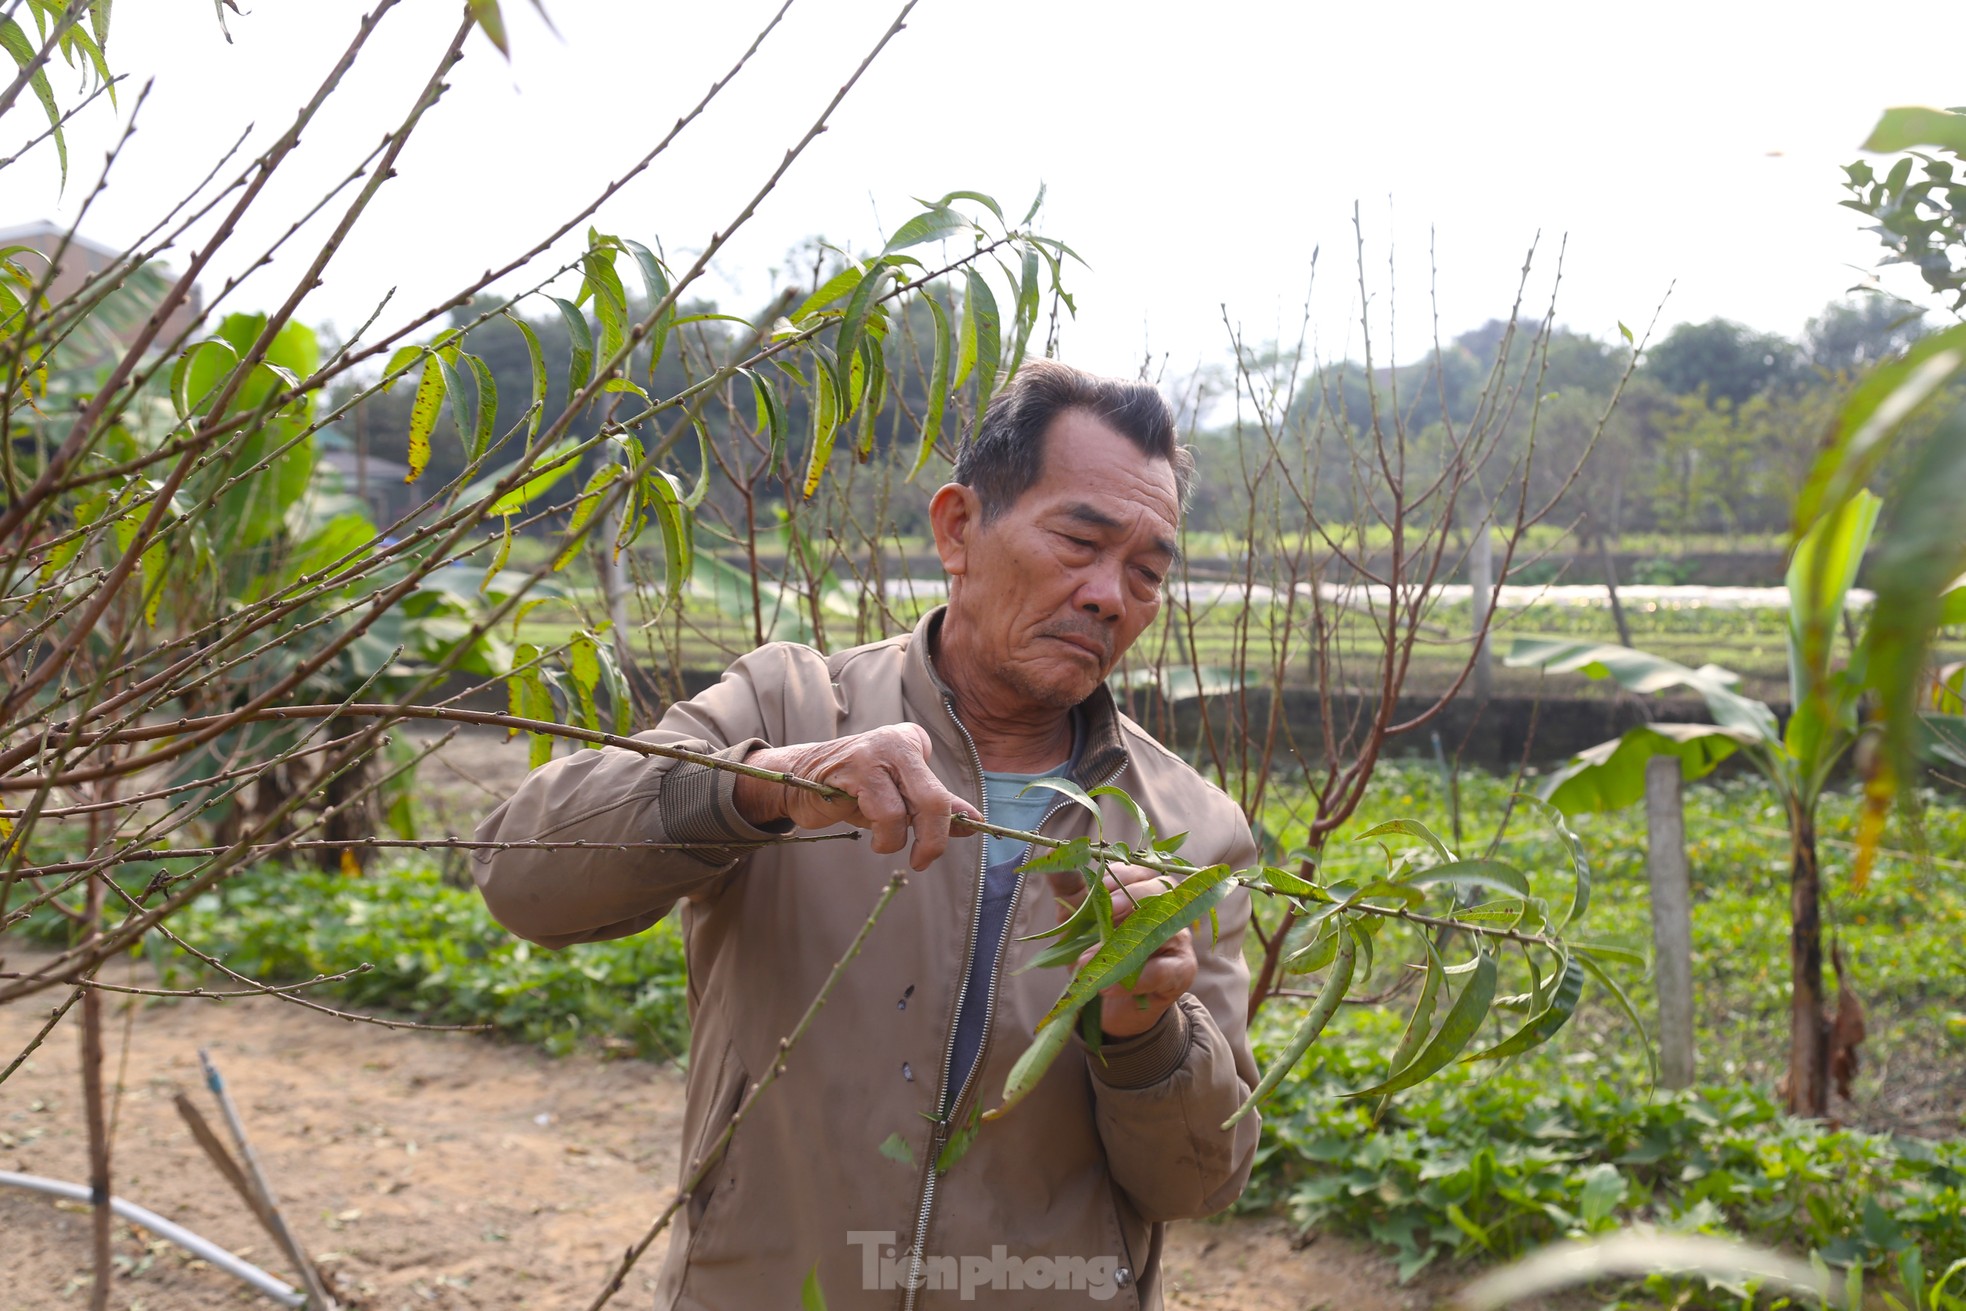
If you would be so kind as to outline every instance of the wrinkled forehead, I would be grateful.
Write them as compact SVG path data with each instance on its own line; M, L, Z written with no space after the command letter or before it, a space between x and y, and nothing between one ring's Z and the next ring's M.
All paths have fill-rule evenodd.
M1176 471L1169 460L1146 451L1095 417L1080 410L1061 413L1045 432L1040 477L1024 498L1042 513L1063 514L1103 533L1116 534L1143 530L1164 539L1171 553L1180 523L1180 496Z

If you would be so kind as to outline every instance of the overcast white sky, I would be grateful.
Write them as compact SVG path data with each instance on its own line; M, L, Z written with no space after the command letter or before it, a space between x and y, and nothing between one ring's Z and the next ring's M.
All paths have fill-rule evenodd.
M1709 0L1630 7L1527 3L1144 3L1140 0L925 0L822 138L716 264L713 293L739 314L763 303L788 249L809 233L865 250L912 210L911 198L963 187L995 193L1016 216L1045 181L1044 226L1087 257L1064 356L1098 370L1133 372L1148 351L1178 371L1224 353L1221 304L1256 338L1298 318L1314 247L1323 247L1313 321L1328 355L1356 342L1350 208L1363 205L1373 294L1382 296L1388 239L1399 242L1401 358L1424 344L1429 228L1437 233L1441 328L1450 335L1506 311L1525 249L1540 229L1547 262L1568 235L1559 320L1607 338L1621 319L1639 329L1675 281L1664 323L1723 315L1789 334L1874 262L1876 247L1839 201L1841 171L1885 105L1965 100L1939 60L1898 58L1902 38L1845 5ZM504 0L515 50L509 64L477 34L446 95L310 304L346 332L394 285L390 322L533 242L641 153L718 77L777 5L756 0L547 0L560 35L541 26L526 0ZM361 7L343 0L251 0L225 43L206 0L155 0L116 8L111 63L156 87L134 143L83 229L108 245L130 240L252 120L262 144L286 124L353 33ZM749 68L672 152L601 211L600 227L687 255L728 222L892 17L874 0L799 0ZM404 0L279 186L282 217L344 173L401 117L454 27L457 4ZM74 215L117 125L105 111L71 129L72 175L60 202L49 152L0 174L0 226ZM285 297L289 260L254 274L239 301L262 308ZM243 234L219 267L236 273L275 233L266 225ZM8 137L25 135L31 111L7 118Z

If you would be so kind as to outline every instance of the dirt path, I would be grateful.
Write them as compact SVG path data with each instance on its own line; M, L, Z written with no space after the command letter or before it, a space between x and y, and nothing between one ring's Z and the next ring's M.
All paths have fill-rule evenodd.
M584 1307L597 1290L610 1259L647 1224L674 1178L683 1082L673 1070L638 1061L547 1057L532 1049L473 1036L394 1031L342 1022L271 1000L146 1004L134 1013L115 1142L116 1191L288 1279L292 1275L200 1153L171 1104L179 1088L209 1107L197 1073L197 1049L206 1046L224 1074L295 1229L352 1305L374 1311L509 1307ZM1363 1247L1329 1235L1298 1252L1274 1221L1178 1225L1170 1236L1170 1307L1216 1311L1406 1311L1431 1304L1429 1293L1395 1288L1389 1264ZM87 1174L74 1016L0 1090L0 1168L81 1182ZM0 1189L0 1309L15 1311L86 1306L90 1220L86 1207ZM213 1307L273 1305L215 1269L118 1222L116 1311L202 1311ZM46 1015L38 1003L0 1008L0 1053L15 1053ZM617 1305L647 1307L661 1248L658 1244ZM107 1060L113 1078L129 1010L112 1004Z

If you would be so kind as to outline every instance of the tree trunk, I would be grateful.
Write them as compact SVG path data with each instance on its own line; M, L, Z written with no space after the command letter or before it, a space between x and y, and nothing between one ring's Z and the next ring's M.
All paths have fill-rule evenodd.
M1489 610L1493 589L1493 540L1488 516L1484 513L1471 545L1468 567L1470 586L1472 627L1476 644L1473 677L1473 688L1477 702L1485 704L1492 696L1492 670L1490 645L1488 641Z
M363 758L327 781L321 793L320 803L330 812L321 827L320 837L334 845L315 849L315 861L320 870L331 873L341 869L343 853L377 831L377 816L374 795L353 801L369 783L374 758ZM327 731L331 737L352 734L359 727L354 720L333 719Z
M1604 574L1610 607L1621 645L1629 648L1633 646L1629 625L1621 604L1614 560L1609 548L1606 536L1601 532L1596 535L1596 547Z
M1814 815L1804 811L1799 802L1791 802L1792 865L1791 878L1791 1045L1788 1074L1788 1110L1796 1116L1822 1118L1828 1114L1828 1023L1823 991L1819 877Z

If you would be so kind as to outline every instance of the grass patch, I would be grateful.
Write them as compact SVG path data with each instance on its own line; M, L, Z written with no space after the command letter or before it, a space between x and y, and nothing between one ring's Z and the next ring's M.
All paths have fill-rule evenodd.
M680 1059L688 1053L687 979L680 931L668 918L639 936L551 952L514 937L491 919L477 891L447 883L432 865L416 862L377 866L359 878L302 868L260 867L227 882L174 917L170 926L190 944L255 979L291 981L347 971L367 962L373 968L350 979L310 991L307 996L344 1009L391 1011L435 1024L489 1024L501 1035L538 1044L559 1055L585 1045L657 1059ZM202 963L153 937L145 941L167 987L227 985ZM29 929L40 940L63 940L69 926L53 914L38 912Z

